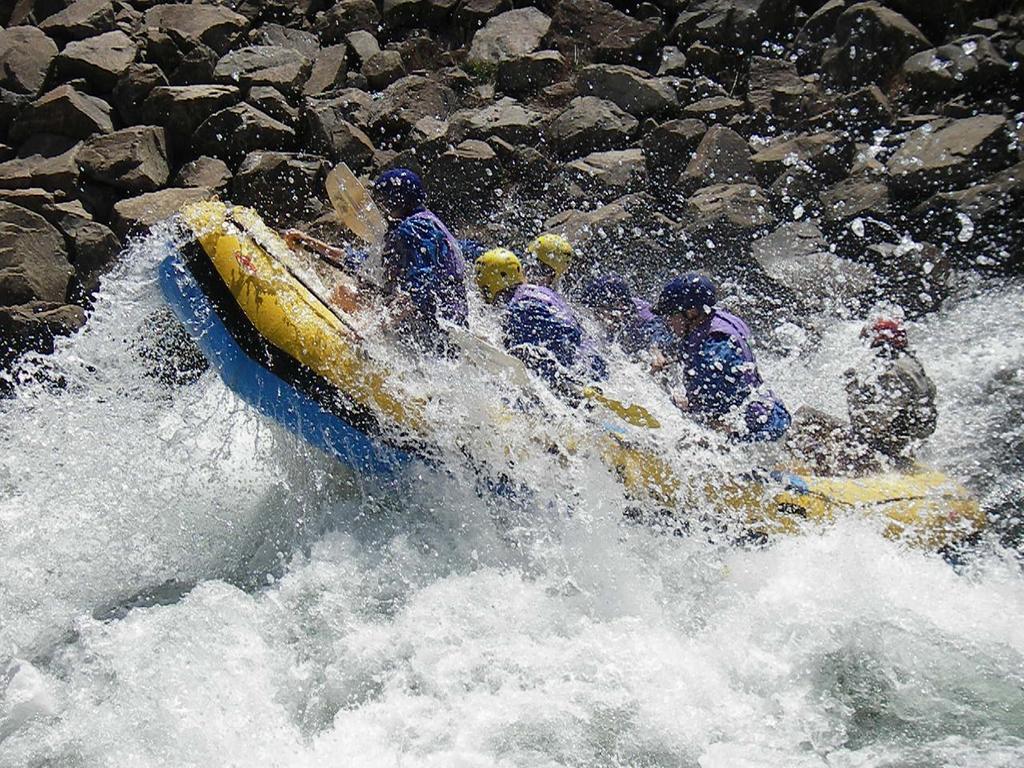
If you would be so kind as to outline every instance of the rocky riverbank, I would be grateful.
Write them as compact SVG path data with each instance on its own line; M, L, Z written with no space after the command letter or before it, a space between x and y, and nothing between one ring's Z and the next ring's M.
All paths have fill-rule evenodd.
M0 10L0 369L26 350L52 348L54 336L81 327L98 281L128 239L189 201L215 194L260 209L274 225L330 228L321 182L333 163L343 160L361 174L405 164L422 172L436 206L464 234L516 246L542 229L561 229L604 263L627 268L653 283L670 269L702 268L733 284L761 308L813 309L838 298L893 296L913 315L939 307L953 267L1018 272L1024 264L1024 3L1001 0L847 2L843 0L667 0L608 3L597 0L555 0L514 8L509 0L246 0L185 4L132 0L7 0Z

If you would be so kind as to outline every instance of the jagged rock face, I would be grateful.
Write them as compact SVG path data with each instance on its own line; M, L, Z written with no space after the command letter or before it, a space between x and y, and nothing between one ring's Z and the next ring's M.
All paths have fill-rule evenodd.
M35 27L22 26L0 31L0 87L35 96L44 86L49 69L58 52L56 44L45 34Z
M0 202L0 305L10 306L42 301L63 304L66 300L68 284L73 273L62 235L41 215L7 202Z
M835 42L823 54L821 66L830 83L839 88L845 88L872 83L885 84L911 54L930 47L929 39L901 14L872 2L865 2L848 7L839 17L836 23Z

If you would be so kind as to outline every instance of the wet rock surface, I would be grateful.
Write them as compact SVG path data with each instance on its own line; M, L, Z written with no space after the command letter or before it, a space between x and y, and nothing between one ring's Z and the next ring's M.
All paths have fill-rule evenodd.
M565 0L520 5L502 0L351 0L289 4L268 0L238 3L83 0L23 1L4 11L0 46L0 225L18 221L55 255L50 272L27 269L0 302L5 333L23 349L51 347L53 334L80 327L82 307L125 237L211 192L252 203L276 223L303 224L324 213L321 180L329 165L342 161L366 177L399 163L415 167L435 186L436 202L457 230L477 228L521 239L543 224L571 229L618 265L658 279L681 265L729 275L752 293L774 285L789 298L803 293L808 308L826 306L829 292L857 302L890 293L911 312L931 312L946 296L949 264L961 269L1017 271L1024 267L1021 162L1024 157L1024 11L988 0L965 2L734 0L641 3ZM38 265L38 246L4 258Z

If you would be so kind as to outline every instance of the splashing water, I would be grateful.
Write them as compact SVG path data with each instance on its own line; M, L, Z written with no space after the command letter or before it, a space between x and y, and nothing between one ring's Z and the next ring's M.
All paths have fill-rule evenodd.
M0 766L53 765L108 766L822 766L1015 766L1024 762L1024 581L1014 556L997 546L984 547L963 570L881 538L867 523L853 521L754 551L622 524L622 491L598 462L541 455L517 470L538 492L520 504L479 493L473 473L451 454L444 470L416 464L400 487L381 488L344 470L245 407L209 372L192 385L172 388L151 375L135 341L161 302L152 272L170 229L136 245L106 285L88 327L38 364L47 374L0 406L4 451L0 469ZM940 425L925 459L972 483L992 510L1019 514L1024 350L1020 286L977 286L910 332L940 389ZM830 319L815 337L794 333L784 356L761 355L766 377L786 401L842 413L841 375L856 345L857 325ZM442 450L470 438L480 453L500 450L468 430L479 413L475 383L449 374L437 391L465 398ZM628 374L620 384L639 398L655 398L653 387ZM677 461L710 467L723 459L687 453Z

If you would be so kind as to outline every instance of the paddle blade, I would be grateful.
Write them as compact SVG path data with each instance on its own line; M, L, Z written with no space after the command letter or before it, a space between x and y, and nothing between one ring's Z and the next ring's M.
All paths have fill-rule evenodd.
M344 162L340 163L327 175L326 184L328 196L340 222L362 240L372 245L378 244L384 236L386 229L385 223L371 196Z

